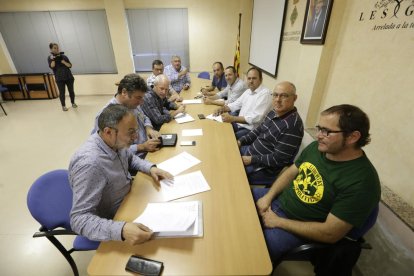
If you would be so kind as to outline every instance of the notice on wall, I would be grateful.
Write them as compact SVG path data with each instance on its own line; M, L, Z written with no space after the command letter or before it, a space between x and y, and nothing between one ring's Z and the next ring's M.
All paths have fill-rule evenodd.
M362 23L371 23L370 27L372 31L393 31L409 29L414 29L414 1L402 0L397 1L395 0L370 0L372 3L372 7L365 10L360 11L359 18L358 20Z

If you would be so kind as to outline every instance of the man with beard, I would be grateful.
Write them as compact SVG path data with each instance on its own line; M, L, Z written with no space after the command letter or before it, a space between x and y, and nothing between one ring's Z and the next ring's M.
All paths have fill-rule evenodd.
M362 110L355 106L343 104L331 107L322 112L317 127L317 140L304 149L299 158L286 170L276 180L270 189L253 189L253 195L256 201L257 209L263 223L263 229L267 246L273 262L277 262L288 251L310 240L324 243L337 244L351 240L357 240L370 228L365 224L372 212L377 208L380 198L380 185L378 175L362 148L370 142L369 129L370 125L368 117ZM331 255L326 255L322 264L327 264Z
M147 241L152 236L152 231L144 225L129 222L112 220L115 214L124 198L129 192L131 188L132 178L129 169L138 170L150 175L156 182L163 178L172 179L172 175L158 168L153 164L134 155L128 149L136 138L138 125L135 115L123 105L115 104L107 107L103 110L98 119L99 131L91 136L72 157L69 167L69 180L73 193L73 203L70 215L71 226L73 231L92 240L102 241L115 240L124 240L134 245Z

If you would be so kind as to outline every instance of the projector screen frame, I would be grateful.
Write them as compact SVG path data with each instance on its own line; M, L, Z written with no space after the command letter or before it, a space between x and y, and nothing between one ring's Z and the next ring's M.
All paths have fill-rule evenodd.
M252 44L255 48L257 42L257 44L265 43L265 41L260 41L256 42L252 39L254 35L254 31L253 26L255 18L254 19L255 11L255 4L259 0L254 0L253 3L252 17L251 26L250 43L249 50L249 63L250 65L258 68L265 73L275 78L276 78L278 70L279 61L283 36L286 14L288 4L288 0L272 0L275 1L276 8L283 11L282 19L278 19L277 25L275 29L279 30L280 27L280 36L275 35L271 39L275 39L275 47L277 47L277 53L272 61L269 61L275 66L269 70L269 66L263 66L266 64L259 64L254 60L252 60Z

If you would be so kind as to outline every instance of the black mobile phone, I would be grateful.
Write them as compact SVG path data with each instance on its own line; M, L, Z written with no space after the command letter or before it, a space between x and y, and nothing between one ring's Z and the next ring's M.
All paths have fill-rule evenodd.
M157 145L157 148L161 148L163 144L163 140L162 136L159 136L158 139L160 143Z
M205 115L203 114L198 114L198 117L201 121L201 119L205 119Z
M161 262L145 258L140 256L132 255L129 259L124 270L139 274L149 276L160 276L163 269L163 263Z

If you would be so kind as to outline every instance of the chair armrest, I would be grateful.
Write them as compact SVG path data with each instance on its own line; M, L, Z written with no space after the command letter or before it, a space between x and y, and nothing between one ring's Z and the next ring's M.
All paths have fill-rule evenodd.
M370 243L366 241L362 236L361 238L359 238L357 242L359 243L362 249L366 249L370 250L373 249L373 248Z
M42 237L47 237L61 235L78 235L78 234L70 230L63 229L60 229L56 230L51 230L39 232L34 233L33 238Z
M291 250L288 254L288 255L293 254L302 253L311 251L321 249L327 248L331 246L330 244L318 243L307 243L309 244L304 244L297 247Z
M260 166L262 167L256 167L254 170L253 168L253 172L257 172L265 169L267 168Z

